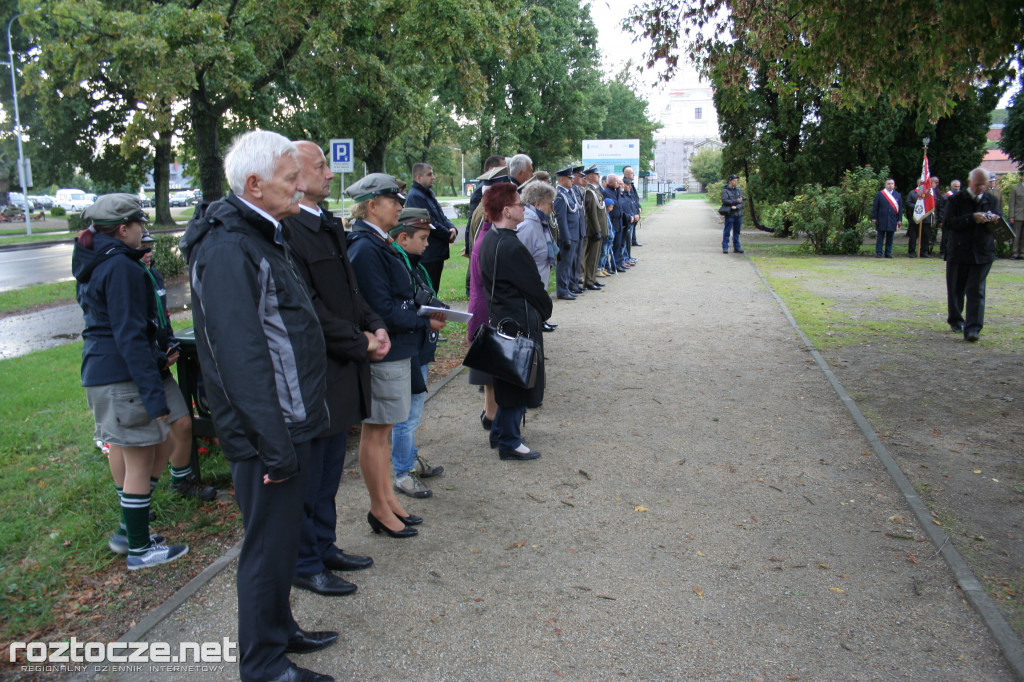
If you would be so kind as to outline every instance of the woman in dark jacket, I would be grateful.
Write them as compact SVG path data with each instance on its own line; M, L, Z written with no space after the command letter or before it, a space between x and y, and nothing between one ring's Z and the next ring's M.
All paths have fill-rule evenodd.
M135 570L172 561L188 553L185 545L163 546L162 537L149 535L149 513L151 481L158 446L168 439L168 418L176 419L184 405L179 395L168 394L173 378L167 384L162 374L176 361L178 353L158 344L158 309L156 293L141 262L142 240L148 220L132 194L113 194L100 197L83 215L92 225L78 234L73 251L72 269L77 282L77 297L84 314L82 380L95 421L95 439L111 444L110 467L119 494L128 547L127 569Z
M521 334L537 343L539 358L537 380L533 388L525 389L495 378L494 389L498 409L491 428L491 443L498 448L502 460L529 460L539 458L541 454L524 445L520 433L520 424L528 407L539 407L543 400L544 386L543 341L542 336L543 323L552 314L552 302L537 273L536 265L529 251L516 236L516 228L524 220L524 205L512 183L497 183L484 194L483 203L492 228L483 238L479 251L482 285L487 295L489 320L493 326L509 318L518 325Z

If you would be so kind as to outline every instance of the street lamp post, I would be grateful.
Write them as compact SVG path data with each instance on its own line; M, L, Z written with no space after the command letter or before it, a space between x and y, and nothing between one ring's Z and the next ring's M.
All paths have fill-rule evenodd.
M18 160L17 164L19 180L21 186L24 203L24 214L26 230L26 235L31 235L31 217L28 209L24 154L23 153L22 132L20 122L13 55L11 36L11 26L13 21L21 15L18 13L11 17L7 24L7 41L12 88L13 105L15 124L14 131L16 135L18 152Z

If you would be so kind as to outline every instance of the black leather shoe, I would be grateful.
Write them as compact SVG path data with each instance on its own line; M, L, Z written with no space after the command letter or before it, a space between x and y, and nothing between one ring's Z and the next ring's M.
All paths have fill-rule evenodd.
M307 631L300 630L289 637L288 643L286 647L286 653L308 653L317 651L326 648L335 642L339 636L337 632L329 631Z
M270 682L334 682L335 678L290 664L282 673L271 680Z
M600 287L596 285L586 285L585 289L593 291L601 291L601 287Z
M528 461L537 459L541 457L541 453L532 449L527 453L520 453L513 449L509 449L499 448L499 458L503 460Z
M951 332L956 333L962 333L964 329L962 323L957 323L953 324L949 324Z
M323 596L342 596L354 593L357 589L357 586L335 575L327 570L310 577L294 576L292 586L310 591Z
M485 411L481 411L480 419L483 429L486 431L490 431L492 426L493 420L485 417Z
M602 288L606 286L604 283L599 282L595 282L595 284L593 284L599 288Z
M405 517L400 516L396 515L406 526L412 526L419 525L423 523L423 518L415 515L411 514Z
M386 526L370 513L369 511L367 515L367 520L372 529L375 534L385 533L393 538L406 538L418 535L418 530L412 527L406 526L400 531L393 531Z
M746 252L741 248L734 248L733 252L735 253L739 253L741 254Z
M973 343L979 341L979 332L975 330L970 330L972 331L967 331L964 335L965 341Z
M645 245L638 243L634 242L632 245L632 246L637 247L642 247Z
M576 288L574 289L570 289L571 294L578 296L584 293L584 289L582 288Z
M563 300L576 300L576 296L570 293L565 295L559 294L557 296L558 299Z
M543 331L546 332L551 332L555 331L555 326L545 322L543 325Z
M323 560L323 564L328 570L349 571L363 570L373 566L373 559L367 556L347 554L339 550L338 554Z

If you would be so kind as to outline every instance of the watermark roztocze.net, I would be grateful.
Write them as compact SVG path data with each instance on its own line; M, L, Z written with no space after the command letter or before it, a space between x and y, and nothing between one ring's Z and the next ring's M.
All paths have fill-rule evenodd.
M72 636L69 641L53 642L12 642L8 649L10 663L21 663L23 671L44 672L79 672L91 667L99 671L172 672L215 672L224 669L220 664L238 662L237 644L225 636L221 641L207 642L182 642L175 644L164 642L83 642Z

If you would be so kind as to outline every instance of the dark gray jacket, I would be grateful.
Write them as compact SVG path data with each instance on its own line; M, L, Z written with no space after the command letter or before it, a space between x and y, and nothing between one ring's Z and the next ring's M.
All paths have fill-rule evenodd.
M202 373L217 433L227 458L235 461L260 457L273 480L287 479L299 472L293 444L311 440L328 425L328 413L325 400L326 351L321 326L304 283L299 276L275 227L232 194L225 198L198 208L179 245L189 264L194 326Z

